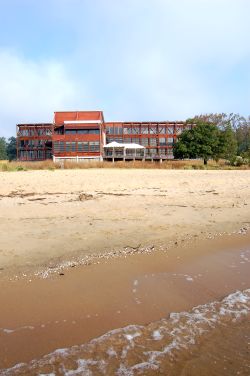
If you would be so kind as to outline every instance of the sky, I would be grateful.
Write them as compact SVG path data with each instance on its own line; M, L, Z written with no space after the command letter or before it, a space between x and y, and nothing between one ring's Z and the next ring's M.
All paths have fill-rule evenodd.
M9 137L15 135L17 123L52 122L54 111L67 110L104 110L105 121L117 121L184 120L199 114L214 112L239 113L247 117L250 113L250 0L42 0L0 0L0 136Z

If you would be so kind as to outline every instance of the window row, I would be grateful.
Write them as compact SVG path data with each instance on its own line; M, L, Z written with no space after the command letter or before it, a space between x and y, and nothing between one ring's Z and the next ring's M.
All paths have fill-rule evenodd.
M22 136L26 137L33 136L51 136L52 134L52 130L50 129L19 129L18 134L18 136Z
M153 155L161 156L165 156L165 155L169 156L173 156L173 152L172 148L160 149L160 148L158 149L152 148L150 149L146 149L146 156L155 156Z
M29 147L39 147L37 148L41 147L45 147L45 140L20 140L18 144L20 148Z
M154 135L163 134L171 134L178 133L183 130L183 126L145 126L141 125L143 126L137 126L117 127L107 127L106 130L107 135L111 135L136 134L156 134ZM187 129L186 126L185 129Z
M66 136L68 134L99 134L99 129L66 129L65 132Z
M50 159L52 156L52 152L48 150L44 151L40 150L35 151L31 150L32 151L27 151L21 150L19 153L19 159L24 160L34 160L39 159L41 160L46 159Z
M98 142L69 142L58 141L54 142L54 151L58 153L63 152L90 152L88 151L93 152L100 151L100 143Z
M127 138L113 137L107 137L107 143L113 142L114 141L120 143L134 143L139 144L146 147L149 146L165 146L172 145L174 140L173 137L169 137L167 138L163 137L155 138L131 138L125 137Z

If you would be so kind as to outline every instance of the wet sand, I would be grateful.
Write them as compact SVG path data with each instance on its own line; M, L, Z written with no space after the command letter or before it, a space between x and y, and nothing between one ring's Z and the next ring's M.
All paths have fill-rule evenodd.
M243 235L224 236L212 240L196 241L191 245L176 246L165 252L161 251L148 255L143 254L101 262L94 265L74 267L64 271L64 275L54 275L46 279L30 277L12 282L2 281L0 293L1 308L0 325L0 367L5 368L40 357L57 349L84 343L113 329L123 327L130 324L141 325L154 322L168 316L172 312L188 311L198 305L220 300L225 296L237 290L244 290L250 287L250 275L249 271L250 257L250 233Z

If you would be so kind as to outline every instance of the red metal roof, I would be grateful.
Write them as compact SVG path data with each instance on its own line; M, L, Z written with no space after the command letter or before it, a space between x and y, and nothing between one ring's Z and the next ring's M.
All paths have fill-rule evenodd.
M56 125L63 124L65 120L66 121L77 121L81 120L85 121L89 120L91 121L98 120L103 122L104 121L103 112L101 111L66 111L64 112L54 112L54 122Z

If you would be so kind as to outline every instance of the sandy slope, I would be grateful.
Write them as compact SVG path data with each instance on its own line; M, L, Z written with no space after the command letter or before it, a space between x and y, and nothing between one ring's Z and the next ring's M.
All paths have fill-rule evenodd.
M50 259L60 257L67 260L77 253L86 254L102 252L129 246L136 247L140 245L165 245L170 241L180 240L188 235L198 235L202 233L231 232L240 228L250 221L250 171L219 171L153 170L91 169L87 170L73 170L5 172L0 173L0 268L7 269L11 266L20 266L48 264Z

